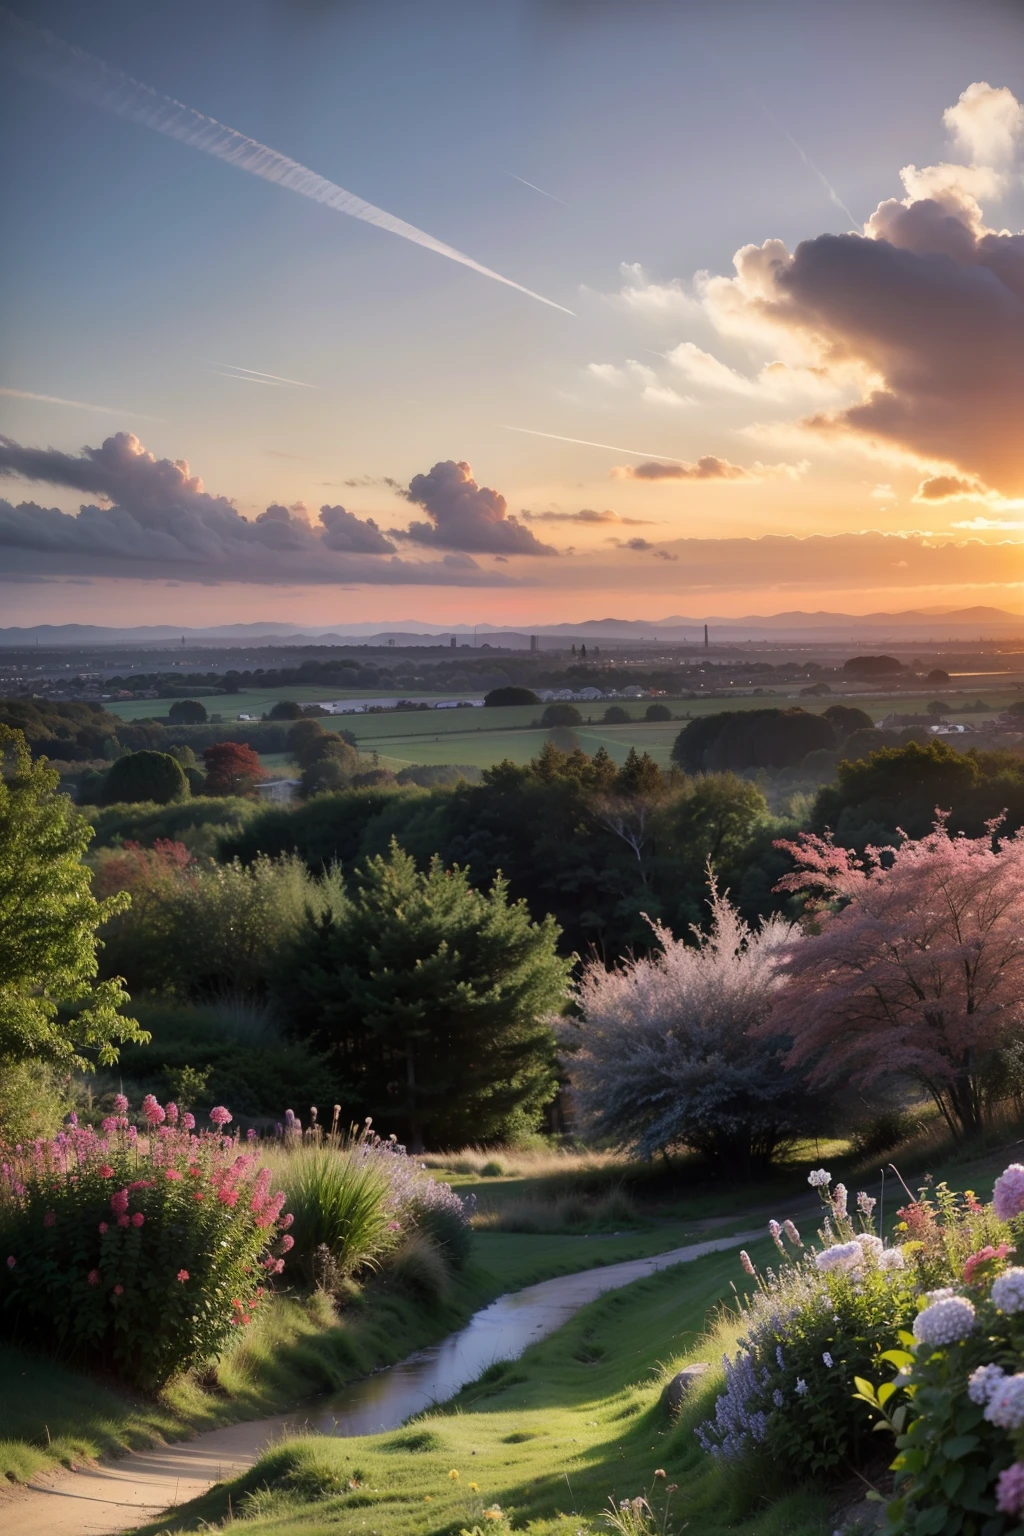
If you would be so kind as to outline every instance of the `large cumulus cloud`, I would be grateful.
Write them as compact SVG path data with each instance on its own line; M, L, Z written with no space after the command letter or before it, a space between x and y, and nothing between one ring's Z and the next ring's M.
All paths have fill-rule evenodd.
M0 568L8 575L112 575L269 583L331 583L508 585L510 577L481 571L471 559L402 560L395 557L395 547L372 519L360 519L341 506L325 505L314 522L301 502L288 507L274 503L252 520L243 517L229 498L209 493L184 460L156 459L132 433L119 433L76 454L24 446L0 436L0 474L69 488L95 498L74 514L28 502L0 501Z
M436 463L428 473L414 476L405 495L407 499L425 510L430 521L413 522L406 530L391 529L392 537L409 540L423 546L476 554L550 556L557 550L542 542L513 515L509 515L505 498L495 490L477 484L470 465L463 461L446 460Z

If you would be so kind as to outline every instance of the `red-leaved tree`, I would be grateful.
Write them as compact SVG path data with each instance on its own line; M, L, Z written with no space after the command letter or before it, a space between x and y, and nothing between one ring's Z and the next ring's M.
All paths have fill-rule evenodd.
M779 842L796 860L798 869L780 882L780 888L816 897L812 931L792 946L782 964L789 981L780 1008L795 1041L787 1064L812 1063L811 1084L844 1078L864 1087L891 1073L905 1073L925 1086L954 1134L972 1134L981 1127L991 1098L1000 1052L1017 1035L1024 1017L1024 831L1000 840L994 827L982 838L951 837L941 819L927 837L887 850L869 848L862 859L828 839L804 833L797 842Z
M205 750L203 755L206 772L205 792L210 795L244 795L250 793L254 785L265 778L258 753L246 744L227 741L214 744Z

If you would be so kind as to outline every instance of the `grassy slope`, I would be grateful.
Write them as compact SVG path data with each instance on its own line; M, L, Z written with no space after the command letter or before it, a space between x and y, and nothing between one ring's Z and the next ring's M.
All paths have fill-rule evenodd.
M133 1396L48 1360L0 1346L0 1475L23 1481L54 1460L68 1465L285 1408L315 1394L333 1390L383 1364L390 1363L459 1326L473 1311L503 1292L555 1275L663 1251L685 1240L681 1228L659 1228L613 1237L477 1235L471 1267L453 1286L449 1303L431 1310L377 1283L355 1292L340 1319L322 1297L306 1302L279 1296L243 1341L219 1365L214 1379L202 1386L193 1377L174 1384L157 1399Z
M494 1366L453 1401L397 1432L345 1440L306 1437L274 1448L248 1474L148 1530L200 1529L202 1520L218 1520L230 1508L263 1536L314 1536L325 1529L347 1536L425 1536L481 1526L484 1508L498 1504L518 1529L528 1527L532 1536L572 1536L595 1525L610 1496L617 1500L658 1489L675 1481L671 1526L713 1536L726 1532L762 1536L828 1536L827 1500L812 1489L788 1494L746 1518L740 1513L747 1490L736 1488L700 1452L691 1432L715 1393L711 1377L678 1425L671 1425L660 1402L663 1383L683 1362L702 1357L704 1318L740 1275L735 1254L727 1252L651 1277L597 1301L515 1363ZM666 1482L655 1481L657 1467L667 1472Z

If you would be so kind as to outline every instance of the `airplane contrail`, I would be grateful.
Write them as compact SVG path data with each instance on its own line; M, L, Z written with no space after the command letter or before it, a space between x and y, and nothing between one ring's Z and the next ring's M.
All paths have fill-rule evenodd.
M248 376L257 381L262 380L305 388L314 389L318 387L303 381L298 381L282 376L275 375L258 370L254 370L237 365L226 363L216 366L232 371L228 376Z
M519 176L515 173L507 172L507 174L521 183L551 200L555 201L563 206L569 206L564 200L550 193L531 182Z
M159 92L45 31L40 31L5 8L0 8L0 24L12 46L8 55L27 74L90 103L334 209L409 240L569 315L574 312L475 261L465 254L348 191L280 153Z
M661 453L640 451L591 441L512 426L506 424L505 429L549 439L580 445L593 447L644 459L656 460L687 465L690 461Z
M160 421L166 419L131 410L111 407L43 394L7 387L0 387L0 396L44 403L50 403L99 413L132 416L152 421Z

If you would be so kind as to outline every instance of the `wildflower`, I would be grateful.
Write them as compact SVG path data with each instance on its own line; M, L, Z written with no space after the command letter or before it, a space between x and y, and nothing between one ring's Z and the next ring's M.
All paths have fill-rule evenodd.
M777 1364L780 1370L785 1368L784 1356L781 1344L776 1346L776 1356Z
M796 1246L803 1246L798 1230L792 1220L788 1219L783 1222L783 1230L790 1243Z
M6 1263L9 1270L13 1270L16 1264L16 1259L12 1254L7 1257Z
M106 1234L109 1229L108 1223L104 1221L99 1223L98 1228L101 1235Z
M183 1268L177 1272L176 1280L180 1283L185 1283L190 1279L189 1272Z
M171 1126L176 1126L179 1116L179 1111L176 1103L170 1100L165 1107L165 1116L167 1124Z
M977 1405L987 1404L995 1389L1005 1376L1004 1370L998 1364L979 1367L973 1371L968 1379L968 1398Z
M116 1296L122 1296L124 1288L121 1284L116 1284L113 1289L113 1294Z
M970 1283L978 1269L991 1263L1000 1261L1015 1250L1008 1244L1003 1243L996 1246L988 1245L969 1256L964 1265L964 1281ZM1022 1310L1020 1306L1012 1308L1005 1307L999 1302L995 1303L1002 1311ZM1024 1270L1010 1269L1007 1274L1017 1274L1024 1278Z
M1024 1514L1024 1466L1020 1462L1016 1462L1001 1472L997 1481L997 1510L1001 1513L1009 1515Z
M847 1215L847 1207L848 1193L845 1185L837 1182L832 1197L833 1212L838 1220L844 1220Z
M223 1106L216 1106L209 1112L209 1117L213 1124L219 1128L230 1123L233 1119L232 1114Z
M654 1477L657 1479L666 1479L666 1474L665 1469L659 1468L654 1471Z
M182 1117L182 1126L187 1131L192 1131L195 1127L195 1118L191 1113L185 1112Z
M279 1220L278 1224L280 1231L286 1231L294 1223L294 1214L288 1213Z
M387 1230L394 1232L401 1230L401 1224L396 1221L389 1221L387 1224Z
M901 1270L905 1268L905 1258L901 1247L884 1248L878 1257L879 1268L886 1270Z
M1012 1314L1024 1311L1024 1268L1012 1267L997 1277L992 1286L990 1298L995 1306L1003 1313Z
M456 1482L460 1479L460 1475L459 1471L455 1469L451 1469L448 1474L449 1480Z
M127 1210L129 1197L127 1188L115 1192L110 1201L111 1208L115 1215L123 1215Z
M772 1398L774 1406L778 1408L782 1408L784 1401L783 1395L780 1389L776 1388L773 1392Z
M284 1254L288 1252L295 1246L295 1239L289 1234L284 1234L281 1239L281 1250Z
M100 1272L96 1269L91 1269L87 1275L87 1282L90 1286L94 1287L98 1285L100 1281Z
M145 1218L144 1214L141 1212L135 1212L131 1217L131 1225L136 1228L140 1228L144 1224Z
M831 1182L831 1174L827 1171L823 1169L819 1169L810 1171L807 1180L808 1184L815 1188L819 1189L828 1187Z
M1024 1166L1018 1163L1010 1164L995 1182L992 1201L994 1212L998 1219L1008 1221L1024 1211Z
M475 1492L479 1491L479 1485L476 1481L472 1481L467 1484L468 1490Z
M741 1249L739 1256L740 1263L745 1273L751 1276L756 1274L755 1268L746 1250Z
M204 1192L200 1190L193 1190L192 1197L195 1201L200 1202L205 1198Z
M941 1347L958 1341L968 1336L973 1329L975 1320L975 1308L967 1299L951 1295L934 1301L916 1316L912 1329L915 1340L933 1348Z
M833 1356L826 1350L822 1355L823 1362L828 1369L833 1368L834 1364Z
M876 1198L868 1196L863 1190L857 1194L856 1201L857 1209L864 1218L870 1220L877 1202Z
M795 1390L798 1395L802 1396L807 1393L808 1389L807 1382L802 1378L798 1378L795 1386Z
M854 1240L859 1244L866 1259L876 1263L880 1260L884 1247L883 1240L872 1233L859 1233Z
M863 1267L865 1255L860 1243L852 1239L850 1242L832 1245L814 1255L814 1262L817 1269L822 1272L828 1272L836 1270L855 1270Z
M112 1177L114 1173L114 1169L108 1164L102 1164L98 1170L101 1177L106 1178Z
M165 1176L168 1181L174 1182L181 1181L183 1176L178 1170L171 1168L166 1170Z
M56 1219L56 1214L51 1210L45 1213L43 1220L43 1224L45 1228L51 1228L55 1225Z
M117 1226L123 1228L127 1228L130 1224L128 1215L122 1215L117 1218Z
M773 1241L780 1252L784 1253L785 1251L781 1235L782 1229L779 1222L775 1220L770 1220L768 1224L768 1229Z
M503 1518L503 1512L499 1506L496 1505L483 1511L483 1519L490 1521L501 1521Z
M149 1126L156 1126L164 1123L166 1116L163 1108L152 1094L147 1094L142 1101L142 1112Z
M988 1402L984 1412L985 1419L1003 1429L1014 1431L1024 1426L1024 1374L1017 1374L1010 1376L1004 1376L1002 1380L994 1384L989 1394Z
M125 1114L129 1107L127 1098L123 1093L119 1093L114 1096L113 1102L115 1111L121 1115Z

